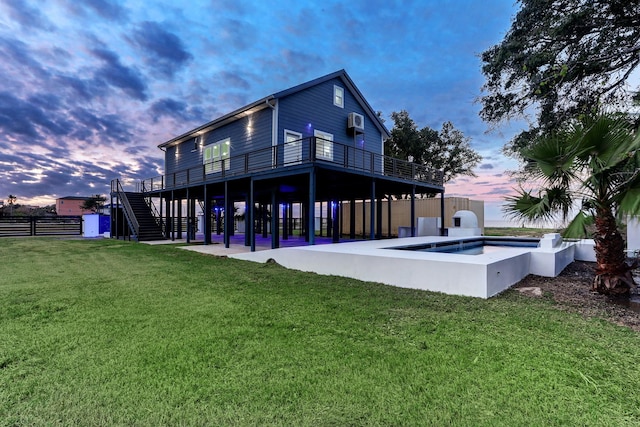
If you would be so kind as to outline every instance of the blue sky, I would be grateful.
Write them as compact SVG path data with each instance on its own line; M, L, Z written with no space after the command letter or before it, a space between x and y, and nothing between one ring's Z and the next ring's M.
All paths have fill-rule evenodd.
M84 0L0 0L0 199L14 193L19 203L40 205L53 203L58 196L107 194L111 178L147 178L163 173L162 153L156 145L261 97L344 68L375 110L381 110L391 128L391 112L406 109L419 126L438 128L447 120L471 139L471 146L485 158L476 171L479 177L459 179L446 188L447 194L485 200L487 219L500 219L499 206L502 197L512 191L513 184L503 172L518 165L500 154L502 146L519 128L517 122L487 133L488 126L479 119L480 105L476 102L483 83L479 54L502 39L518 7L514 0L400 1L354 0L347 2L210 0L182 2L164 1Z

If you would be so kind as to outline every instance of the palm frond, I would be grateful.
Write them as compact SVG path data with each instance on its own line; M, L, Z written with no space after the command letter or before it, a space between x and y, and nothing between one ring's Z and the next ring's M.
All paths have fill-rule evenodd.
M576 215L566 228L562 233L563 237L572 238L586 238L591 236L588 230L588 227L594 224L594 219L593 215L588 214L583 211L579 211Z
M552 187L549 189L545 190L538 196L533 195L532 193L523 189L517 190L517 195L505 197L506 202L503 208L505 215L512 219L519 221L523 220L533 222L541 222L555 219L557 213L561 212L565 220L573 203L571 194L561 187Z
M630 189L624 193L618 203L618 216L625 215L640 216L640 186Z
M523 154L529 166L532 176L543 179L552 185L563 186L568 186L571 181L575 179L575 163L577 152L574 146L570 144L566 144L566 139L562 136L555 135L541 139Z

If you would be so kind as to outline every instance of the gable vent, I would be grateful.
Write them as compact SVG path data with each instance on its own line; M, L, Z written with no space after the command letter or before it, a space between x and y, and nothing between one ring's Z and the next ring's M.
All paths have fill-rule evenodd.
M360 114L353 112L348 114L348 129L349 129L360 131L364 131L364 116Z

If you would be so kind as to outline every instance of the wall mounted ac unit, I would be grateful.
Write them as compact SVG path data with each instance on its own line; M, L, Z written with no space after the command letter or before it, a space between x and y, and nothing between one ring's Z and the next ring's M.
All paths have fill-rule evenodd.
M364 116L360 114L353 112L348 114L348 129L350 129L358 131L364 131Z

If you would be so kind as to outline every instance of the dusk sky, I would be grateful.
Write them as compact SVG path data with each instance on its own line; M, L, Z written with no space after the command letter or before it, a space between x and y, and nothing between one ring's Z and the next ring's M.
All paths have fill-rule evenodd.
M447 120L471 139L471 146L485 158L476 170L477 178L461 178L446 187L446 195L463 196L485 201L486 219L501 219L499 204L514 185L503 172L518 167L516 162L501 155L501 148L523 125L513 123L487 133L488 127L478 116L483 79L479 54L503 38L519 5L513 0L425 0L412 2L367 0L336 1L290 1L192 0L187 2L106 0L0 0L0 200L13 193L21 204L47 205L64 196L108 195L110 181L115 178L148 178L162 174L164 163L158 144L257 99L344 68L375 110L383 111L389 130L393 125L389 114L405 108L418 125L439 129Z

